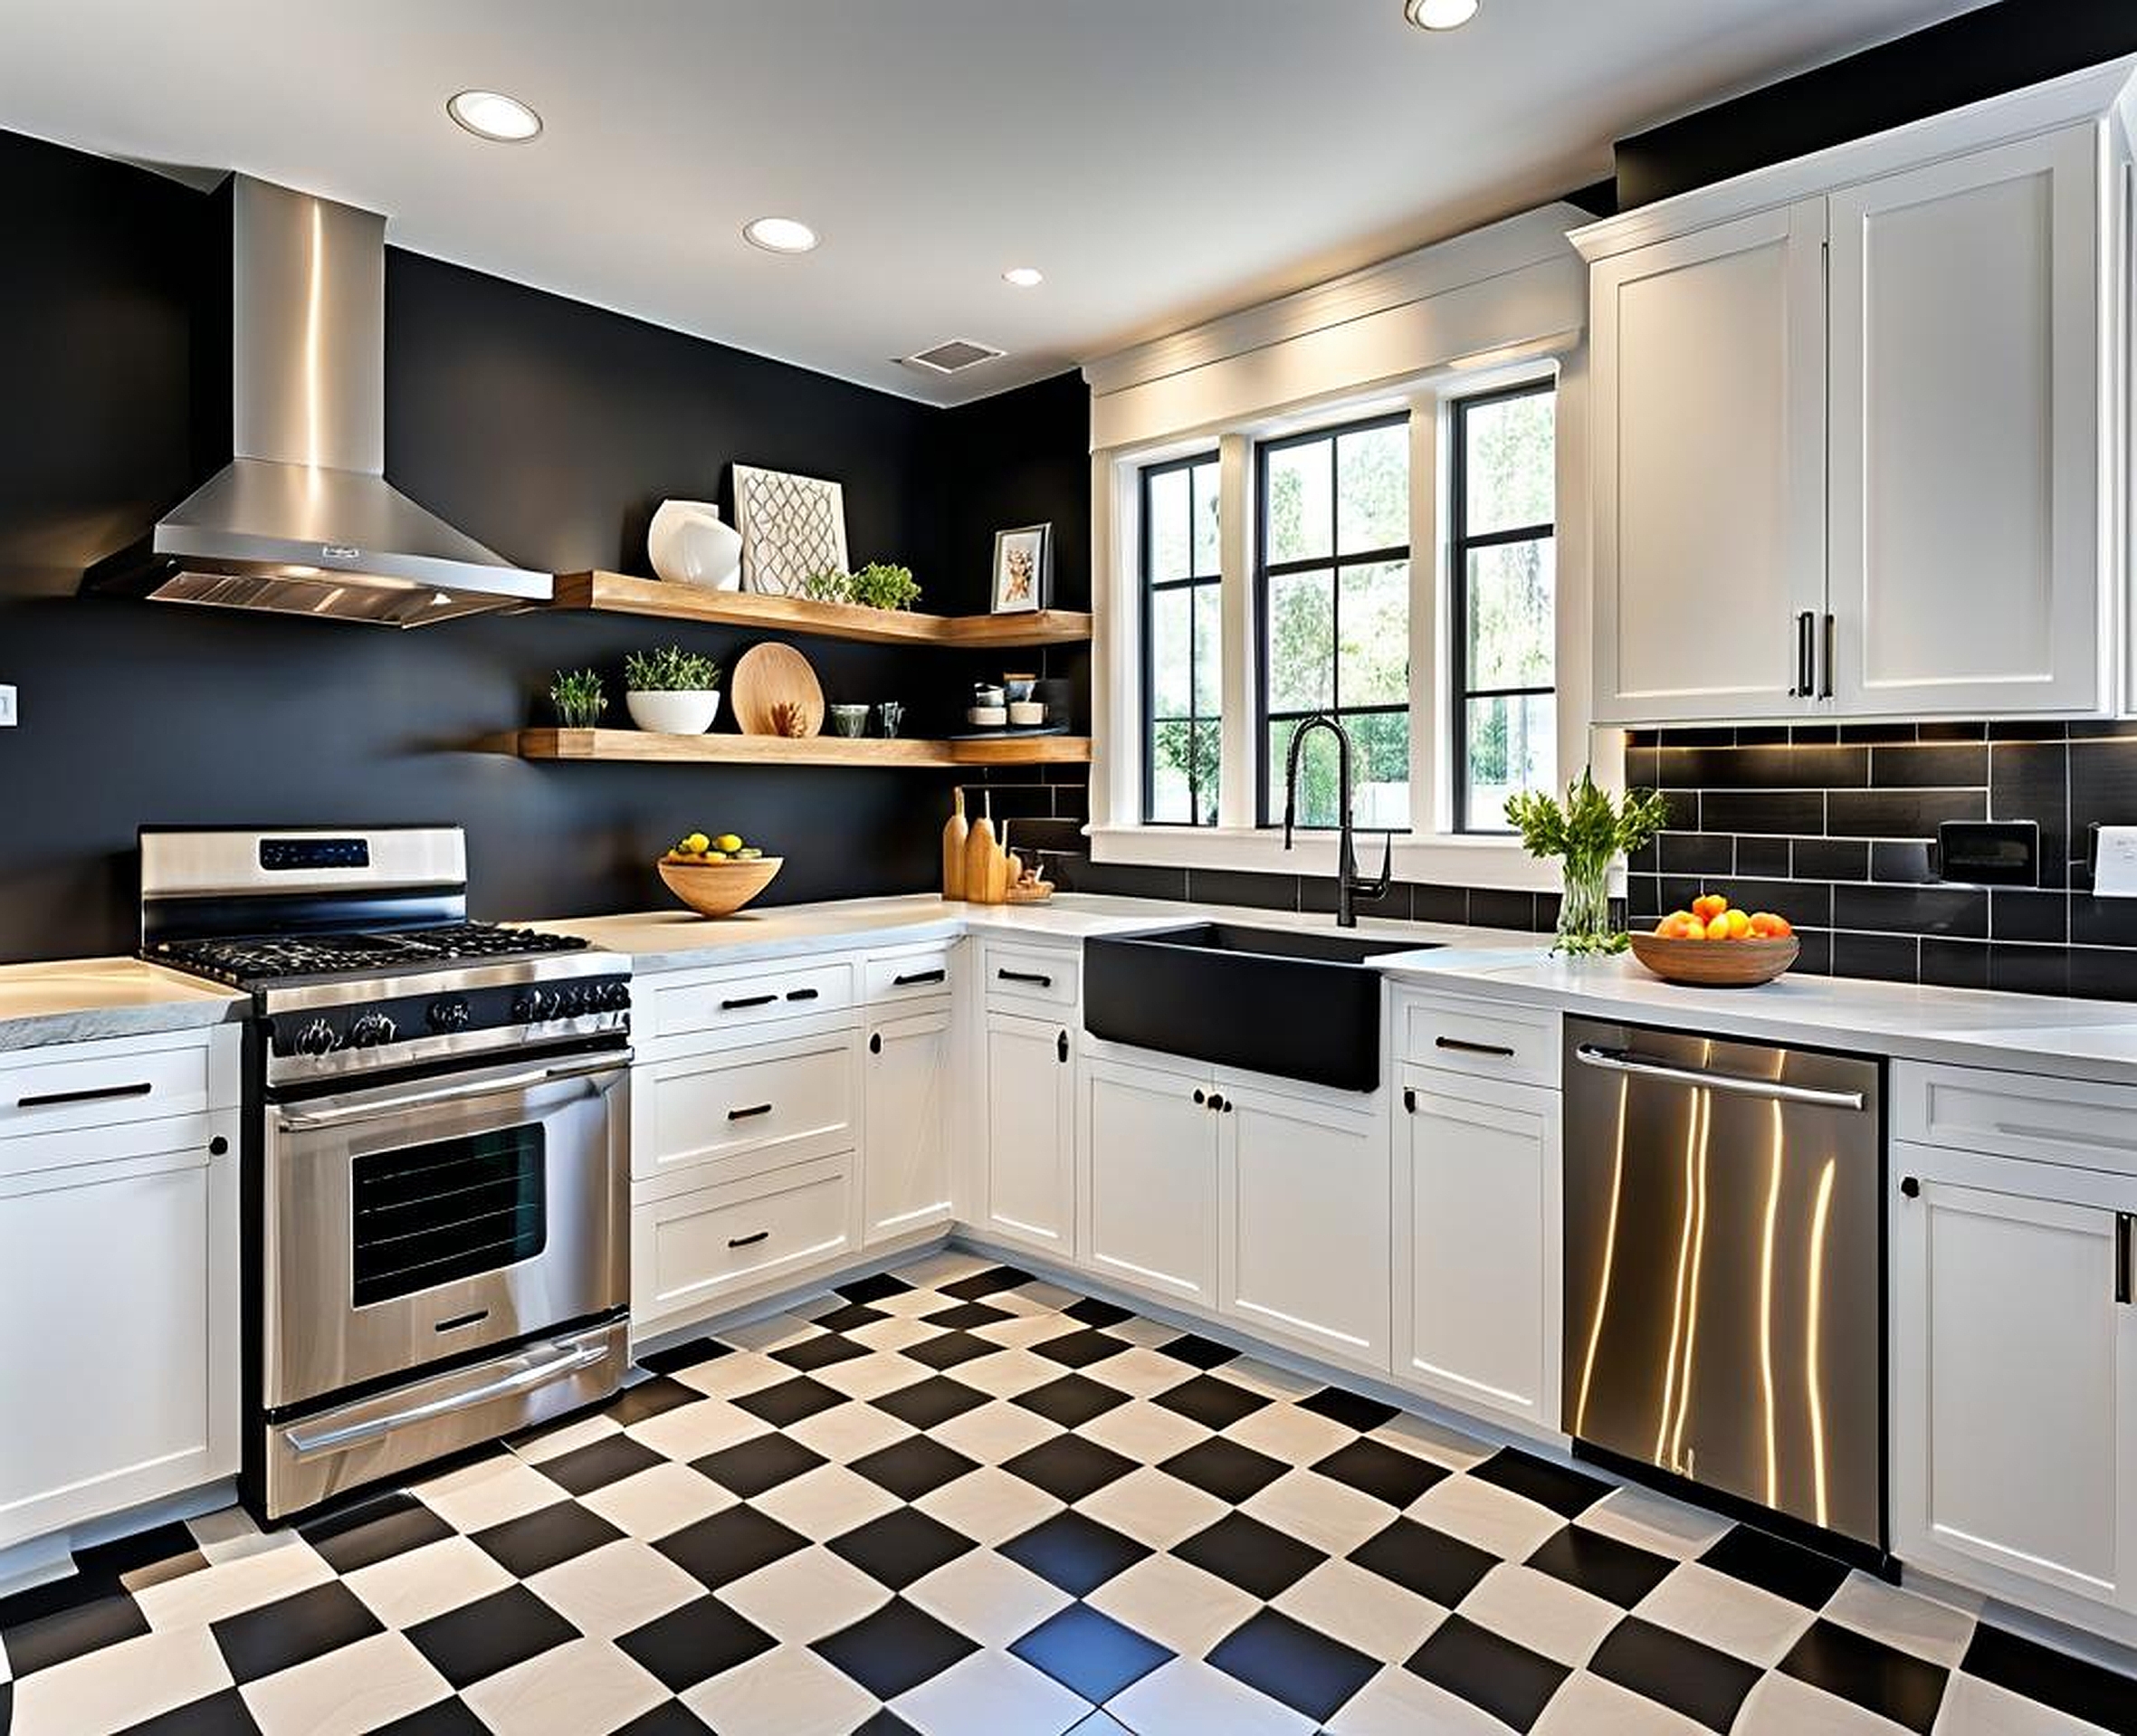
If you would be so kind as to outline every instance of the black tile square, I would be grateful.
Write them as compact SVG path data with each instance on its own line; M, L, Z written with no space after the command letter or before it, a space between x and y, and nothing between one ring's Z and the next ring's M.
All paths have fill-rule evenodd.
M654 1547L712 1591L806 1546L807 1539L779 1521L745 1504L708 1517L656 1542Z
M1096 1298L1085 1297L1061 1312L1088 1327L1103 1328L1120 1324L1135 1318L1131 1311Z
M1095 1328L1087 1328L1030 1345L1029 1350L1036 1355L1073 1369L1086 1368L1121 1353L1133 1347L1127 1341Z
M456 1695L449 1695L374 1731L371 1736L491 1736L489 1730Z
M774 1647L776 1639L710 1594L685 1604L615 1639L616 1646L675 1693L681 1693Z
M940 1293L959 1301L974 1301L1031 1283L1033 1275L1020 1269L1004 1265L988 1269L940 1287Z
M72 1606L56 1608L0 1629L0 1645L4 1644L14 1678L19 1679L91 1651L148 1633L150 1626L132 1598L120 1591ZM18 1594L25 1601L33 1594Z
M806 1372L870 1355L868 1348L835 1332L825 1331L769 1352L771 1359Z
M810 1648L881 1700L892 1700L935 1676L979 1648L976 1642L902 1599L894 1597L880 1609L833 1635L814 1642Z
M1312 1466L1314 1471L1399 1509L1406 1508L1431 1487L1453 1474L1447 1469L1379 1442L1362 1438L1331 1454Z
M1490 1552L1406 1518L1398 1518L1388 1527L1351 1551L1347 1560L1449 1609L1459 1604L1500 1559Z
M803 1374L793 1378L740 1397L731 1402L777 1427L784 1428L846 1402L844 1395Z
M399 1492L299 1526L300 1532L338 1573L346 1575L358 1569L456 1534L453 1529L410 1493Z
M1005 1347L967 1332L952 1331L912 1345L902 1347L898 1354L940 1371L987 1356L997 1353Z
M1185 1333L1158 1348L1160 1354L1206 1371L1237 1359L1241 1352L1213 1340L1192 1333Z
M938 1568L978 1547L972 1540L913 1507L900 1507L830 1541L828 1549L893 1591L900 1590Z
M1570 1672L1564 1666L1456 1615L1448 1616L1406 1663L1407 1670L1493 1714L1517 1731L1529 1731Z
M983 1302L960 1302L921 1317L923 1323L949 1331L967 1331L1016 1317L1009 1312Z
M1853 1630L1822 1619L1815 1620L1777 1667L1780 1673L1808 1683L1925 1736L1935 1723L1947 1685L1946 1669ZM2132 1696L2137 1699L2137 1684L2131 1685Z
M707 1726L683 1702L673 1699L657 1704L612 1732L609 1736L706 1736Z
M1365 1397L1336 1387L1328 1387L1300 1402L1301 1408L1364 1434L1382 1426L1400 1414L1396 1407Z
M94 1588L97 1596L119 1588L126 1575L197 1552L197 1542L185 1523L173 1521L73 1550L74 1578L84 1588ZM359 1512L353 1509L349 1523L363 1516L376 1516L396 1507L416 1504L413 1496L399 1493L361 1503ZM313 1523L329 1526L337 1514ZM308 1539L315 1534L311 1529L301 1528Z
M723 1448L692 1462L692 1467L747 1501L828 1462L824 1456L783 1433L773 1432Z
M1218 1499L1235 1505L1245 1501L1292 1468L1284 1463L1223 1436L1214 1436L1188 1448L1162 1462L1159 1468Z
M1271 1600L1329 1558L1325 1552L1242 1512L1235 1511L1173 1547L1171 1554L1264 1601Z
M1824 1607L1848 1575L1846 1567L1828 1557L1746 1525L1734 1526L1702 1556L1703 1564L1815 1610Z
M407 1628L405 1636L457 1691L580 1636L566 1619L524 1586L514 1586Z
M1207 1655L1208 1664L1321 1724L1352 1697L1382 1666L1378 1661L1274 1609L1263 1609L1233 1632Z
M1195 1377L1158 1395L1153 1402L1216 1431L1221 1431L1266 1406L1270 1400L1208 1373Z
M621 1530L575 1501L562 1501L473 1533L471 1540L520 1580L623 1537Z
M1977 1626L1961 1666L1962 1672L2115 1732L2119 1736L2137 1736L2137 1686L2130 1677L1982 1622Z
M1504 1448L1465 1474L1522 1496L1570 1520L1610 1493L1613 1485L1596 1476L1541 1459L1519 1449Z
M1094 1704L1101 1704L1176 1655L1171 1650L1080 1601L1069 1606L1013 1644L1008 1650Z
M889 1312L862 1303L849 1302L825 1314L815 1317L815 1323L827 1331L848 1333L865 1326L892 1317Z
M534 1468L574 1495L582 1495L665 1462L660 1454L625 1435L616 1433L586 1446L539 1462Z
M1726 1731L1762 1672L1752 1664L1672 1631L1628 1616L1605 1638L1587 1666L1589 1672L1672 1709L1715 1731Z
M704 1337L657 1351L642 1354L634 1359L637 1366L655 1374L676 1375L734 1353L732 1348L711 1337Z
M881 1708L852 1732L852 1736L921 1736L917 1731L885 1706Z
M1575 1523L1560 1530L1533 1552L1525 1564L1624 1608L1632 1608L1675 1569L1676 1561Z
M913 1502L979 1467L977 1461L925 1435L892 1444L852 1462L849 1468L906 1502Z
M940 1374L870 1400L874 1407L916 1428L927 1430L989 1401L989 1396Z
M1074 1429L1128 1401L1131 1395L1073 1372L1014 1397L1010 1402L1067 1428Z
M210 1623L210 1630L235 1682L242 1685L384 1631L383 1624L342 1582L335 1580Z
M704 1402L705 1394L671 1377L658 1376L628 1387L606 1406L604 1413L625 1427L692 1403Z
M259 1729L237 1688L230 1688L180 1706L126 1729L119 1736L255 1736ZM12 1684L0 1684L0 1731L10 1728ZM484 1736L482 1727L469 1712L467 1723L457 1728ZM389 1732L415 1731L415 1727L403 1721L386 1728ZM440 1736L447 1727L440 1726Z
M886 1272L835 1286L835 1292L852 1303L866 1305L905 1293L915 1286Z
M1064 1502L1073 1504L1137 1468L1137 1462L1101 1445L1070 1434L1046 1440L1004 1461L1000 1468L1042 1489Z
M1148 1546L1073 1510L1051 1517L1000 1547L998 1551L1074 1598L1083 1598L1153 1552Z

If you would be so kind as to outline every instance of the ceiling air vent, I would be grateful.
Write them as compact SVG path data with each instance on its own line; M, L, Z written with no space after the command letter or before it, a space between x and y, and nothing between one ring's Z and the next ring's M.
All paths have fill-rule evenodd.
M945 375L953 374L1003 355L1005 351L969 340L953 339L902 358L902 364Z

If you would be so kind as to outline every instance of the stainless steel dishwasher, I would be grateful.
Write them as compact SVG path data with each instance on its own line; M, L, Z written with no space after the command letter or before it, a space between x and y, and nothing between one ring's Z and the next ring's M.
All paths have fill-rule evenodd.
M1565 1311L1562 1427L1602 1457L1656 1468L1884 1551L1884 1394L1881 1071L1877 1062L1569 1017L1565 1023Z

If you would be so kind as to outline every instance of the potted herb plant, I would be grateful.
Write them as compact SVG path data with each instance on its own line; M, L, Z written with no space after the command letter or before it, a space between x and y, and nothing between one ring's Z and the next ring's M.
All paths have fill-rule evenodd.
M673 645L647 652L628 653L625 660L626 705L634 723L644 731L691 735L701 734L710 729L718 715L721 696L718 687L722 672L719 664L706 656Z
M590 729L597 727L607 702L601 679L592 669L574 672L555 672L548 694L560 726L567 729Z
M813 575L801 581L798 593L813 601L849 604L885 611L909 610L921 596L921 587L909 568L874 561L853 573L831 569Z
M1579 779L1569 785L1563 802L1541 792L1523 792L1508 799L1505 812L1531 855L1560 861L1563 890L1554 949L1572 954L1615 953L1626 949L1629 936L1612 920L1608 887L1608 870L1619 856L1643 846L1665 825L1668 810L1666 798L1656 791L1630 791L1617 799L1595 783L1591 768L1586 768Z

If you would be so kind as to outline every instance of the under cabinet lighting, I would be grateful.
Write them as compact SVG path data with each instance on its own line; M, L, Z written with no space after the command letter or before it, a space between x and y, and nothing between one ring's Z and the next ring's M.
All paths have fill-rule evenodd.
M1027 266L1016 266L1005 271L1003 274L1004 281L1015 287L1024 289L1035 288L1044 281L1044 275L1037 268Z
M512 97L495 91L467 90L453 95L446 105L447 112L457 124L474 135L493 142L525 142L542 130L542 119L530 107Z
M816 232L806 223L788 217L773 215L758 218L746 225L742 233L746 240L763 250L779 253L797 254L812 251L820 243Z
M1479 11L1479 0L1406 0L1405 15L1410 23L1426 30L1442 31L1453 30L1469 22Z

